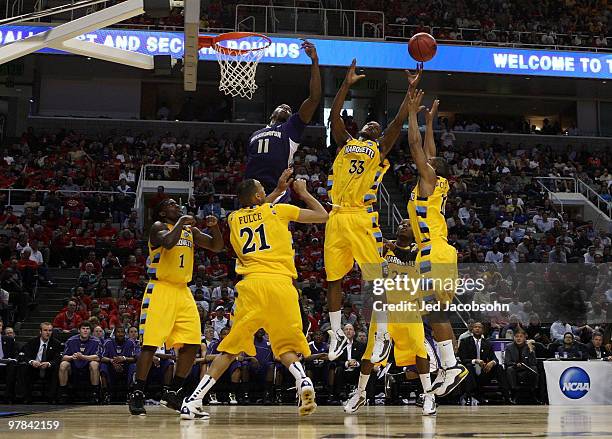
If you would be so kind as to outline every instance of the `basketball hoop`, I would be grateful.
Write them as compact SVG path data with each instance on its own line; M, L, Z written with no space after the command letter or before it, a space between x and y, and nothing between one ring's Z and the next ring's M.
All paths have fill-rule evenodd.
M255 80L256 68L263 55L266 48L270 46L272 40L265 35L248 32L229 32L214 37L210 36L199 36L199 48L214 48L221 74L219 90L234 97L238 96L251 99L258 87Z

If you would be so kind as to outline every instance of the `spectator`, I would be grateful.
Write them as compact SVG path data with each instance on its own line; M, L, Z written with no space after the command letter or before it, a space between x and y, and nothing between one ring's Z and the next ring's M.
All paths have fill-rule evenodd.
M472 405L472 397L476 396L478 400L483 400L480 394L480 388L491 381L491 379L496 379L504 395L504 401L509 402L503 368L499 365L491 343L483 337L483 332L484 328L481 322L475 322L472 328L472 336L465 338L459 343L458 356L461 362L465 365L469 372L466 382L465 389L465 401L466 405Z
M588 354L590 359L599 359L603 360L612 361L612 353L607 350L603 344L603 334L594 331L591 342L587 346Z
M69 378L73 378L73 382L78 379L88 378L92 388L90 402L94 404L98 403L99 385L99 341L91 336L92 328L90 322L82 322L79 326L79 334L73 336L67 340L59 370L59 380L60 404L66 403L68 396L67 388Z
M131 339L126 338L126 330L121 326L117 326L114 332L114 338L107 339L103 344L100 362L100 377L104 403L110 403L113 386L116 383L123 381L126 385L130 385L133 381L133 374L135 373L136 353L136 347Z
M60 331L64 333L68 333L77 331L82 321L81 317L76 313L76 302L72 300L68 302L67 309L57 314L53 322L53 328Z
M566 332L563 337L563 344L558 347L557 351L562 358L575 359L582 359L582 352L581 350L575 341L574 336L572 332Z
M526 333L521 329L514 334L514 342L508 345L505 350L504 362L505 366L507 379L509 384L511 395L511 403L516 404L516 397L520 382L525 380L534 400L538 401L535 391L538 386L537 360L534 352L526 342Z
M56 338L52 336L53 325L47 321L40 324L39 335L30 339L22 348L24 364L20 367L17 387L18 391L17 396L22 398L24 404L29 404L32 402L31 395L31 385L39 379L44 381L45 385L43 394L47 396L47 402L52 403L55 399L59 367L62 353L60 343Z
M217 306L215 309L215 318L211 322L215 334L215 338L220 338L220 334L222 329L229 326L229 322L225 315L225 308L222 306Z
M138 265L136 259L135 255L130 255L128 261L128 265L125 266L122 271L124 287L129 288L137 288L139 281L141 275L142 277L145 273L144 268Z
M16 375L17 353L14 337L8 336L6 334L2 335L3 323L4 322L0 321L0 360L5 360L0 363L0 382L6 383L4 397L4 399L10 404L14 403L15 393L15 379Z
M209 278L213 281L220 281L228 277L228 268L226 264L220 263L219 257L215 255L212 259L210 266L206 268L206 272ZM214 295L214 290L213 293L213 300L215 300Z
M344 327L344 332L348 341L345 349L335 362L335 375L333 393L330 399L330 404L346 400L347 395L346 388L346 384L356 385L359 377L360 369L360 361L365 351L365 346L354 339L355 333L354 326L347 323Z
M210 302L212 298L211 295L210 289L206 286L204 285L203 280L201 277L196 277L195 282L194 284L189 287L194 295L194 297L197 290L202 290L203 300Z

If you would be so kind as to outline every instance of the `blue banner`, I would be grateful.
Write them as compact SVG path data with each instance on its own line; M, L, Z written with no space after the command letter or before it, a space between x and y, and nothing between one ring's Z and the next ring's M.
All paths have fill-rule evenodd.
M449 45L438 47L438 52L434 59L426 63L426 69L436 71L499 74L514 74L534 76L551 76L577 78L612 79L612 54L500 48ZM401 69L412 68L416 65L407 53L407 43L318 39L311 39L317 46L321 66L348 66L353 58L357 58L359 68ZM170 32L139 31L126 29L104 29L81 35L78 39L151 55L170 55L174 58L182 58L184 41L182 32ZM295 38L273 38L271 46L266 49L261 62L279 64L310 64L310 60L300 48L301 41ZM0 46L48 30L46 26L1 26L0 31ZM210 61L216 59L212 49L201 49L199 59ZM229 47L251 48L248 41L230 42ZM65 53L54 49L42 49L41 53Z

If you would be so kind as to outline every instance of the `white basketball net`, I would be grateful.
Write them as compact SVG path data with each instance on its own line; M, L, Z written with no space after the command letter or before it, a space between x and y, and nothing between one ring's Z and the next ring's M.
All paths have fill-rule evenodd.
M269 41L259 36L252 36L247 39L242 39L236 46L232 40L226 46L216 45L215 48L217 58L220 68L221 78L219 86L219 90L226 94L235 97L239 96L244 98L251 99L258 87L255 80L256 68L264 53L264 49L269 45ZM230 49L252 49L244 53L236 53Z

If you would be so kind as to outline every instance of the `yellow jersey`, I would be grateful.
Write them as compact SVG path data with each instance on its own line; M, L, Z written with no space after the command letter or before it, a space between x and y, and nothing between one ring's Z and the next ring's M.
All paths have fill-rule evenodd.
M409 217L416 241L419 246L423 243L432 240L442 239L447 240L447 224L445 218L445 208L449 187L447 179L438 176L433 193L428 197L423 197L419 195L419 187L418 182L411 193L407 208Z
M294 261L295 253L293 247L292 236L288 228L288 222L298 220L300 208L286 204L265 204L240 209L231 213L228 217L231 244L237 256L236 267L236 273L243 275L256 274L281 274L297 279L297 273Z
M366 207L376 202L376 195L380 182L389 166L388 159L381 163L381 159L378 141L350 139L339 151L334 161L332 169L328 177L327 188L330 199L334 206L347 207Z
M147 273L151 281L160 281L178 284L188 284L192 279L194 259L194 247L193 234L190 226L184 226L179 239L176 245L170 249L167 249L162 246L156 247L152 247L150 240L148 244L149 250L149 256L147 260ZM166 223L167 229L172 230L174 226Z

